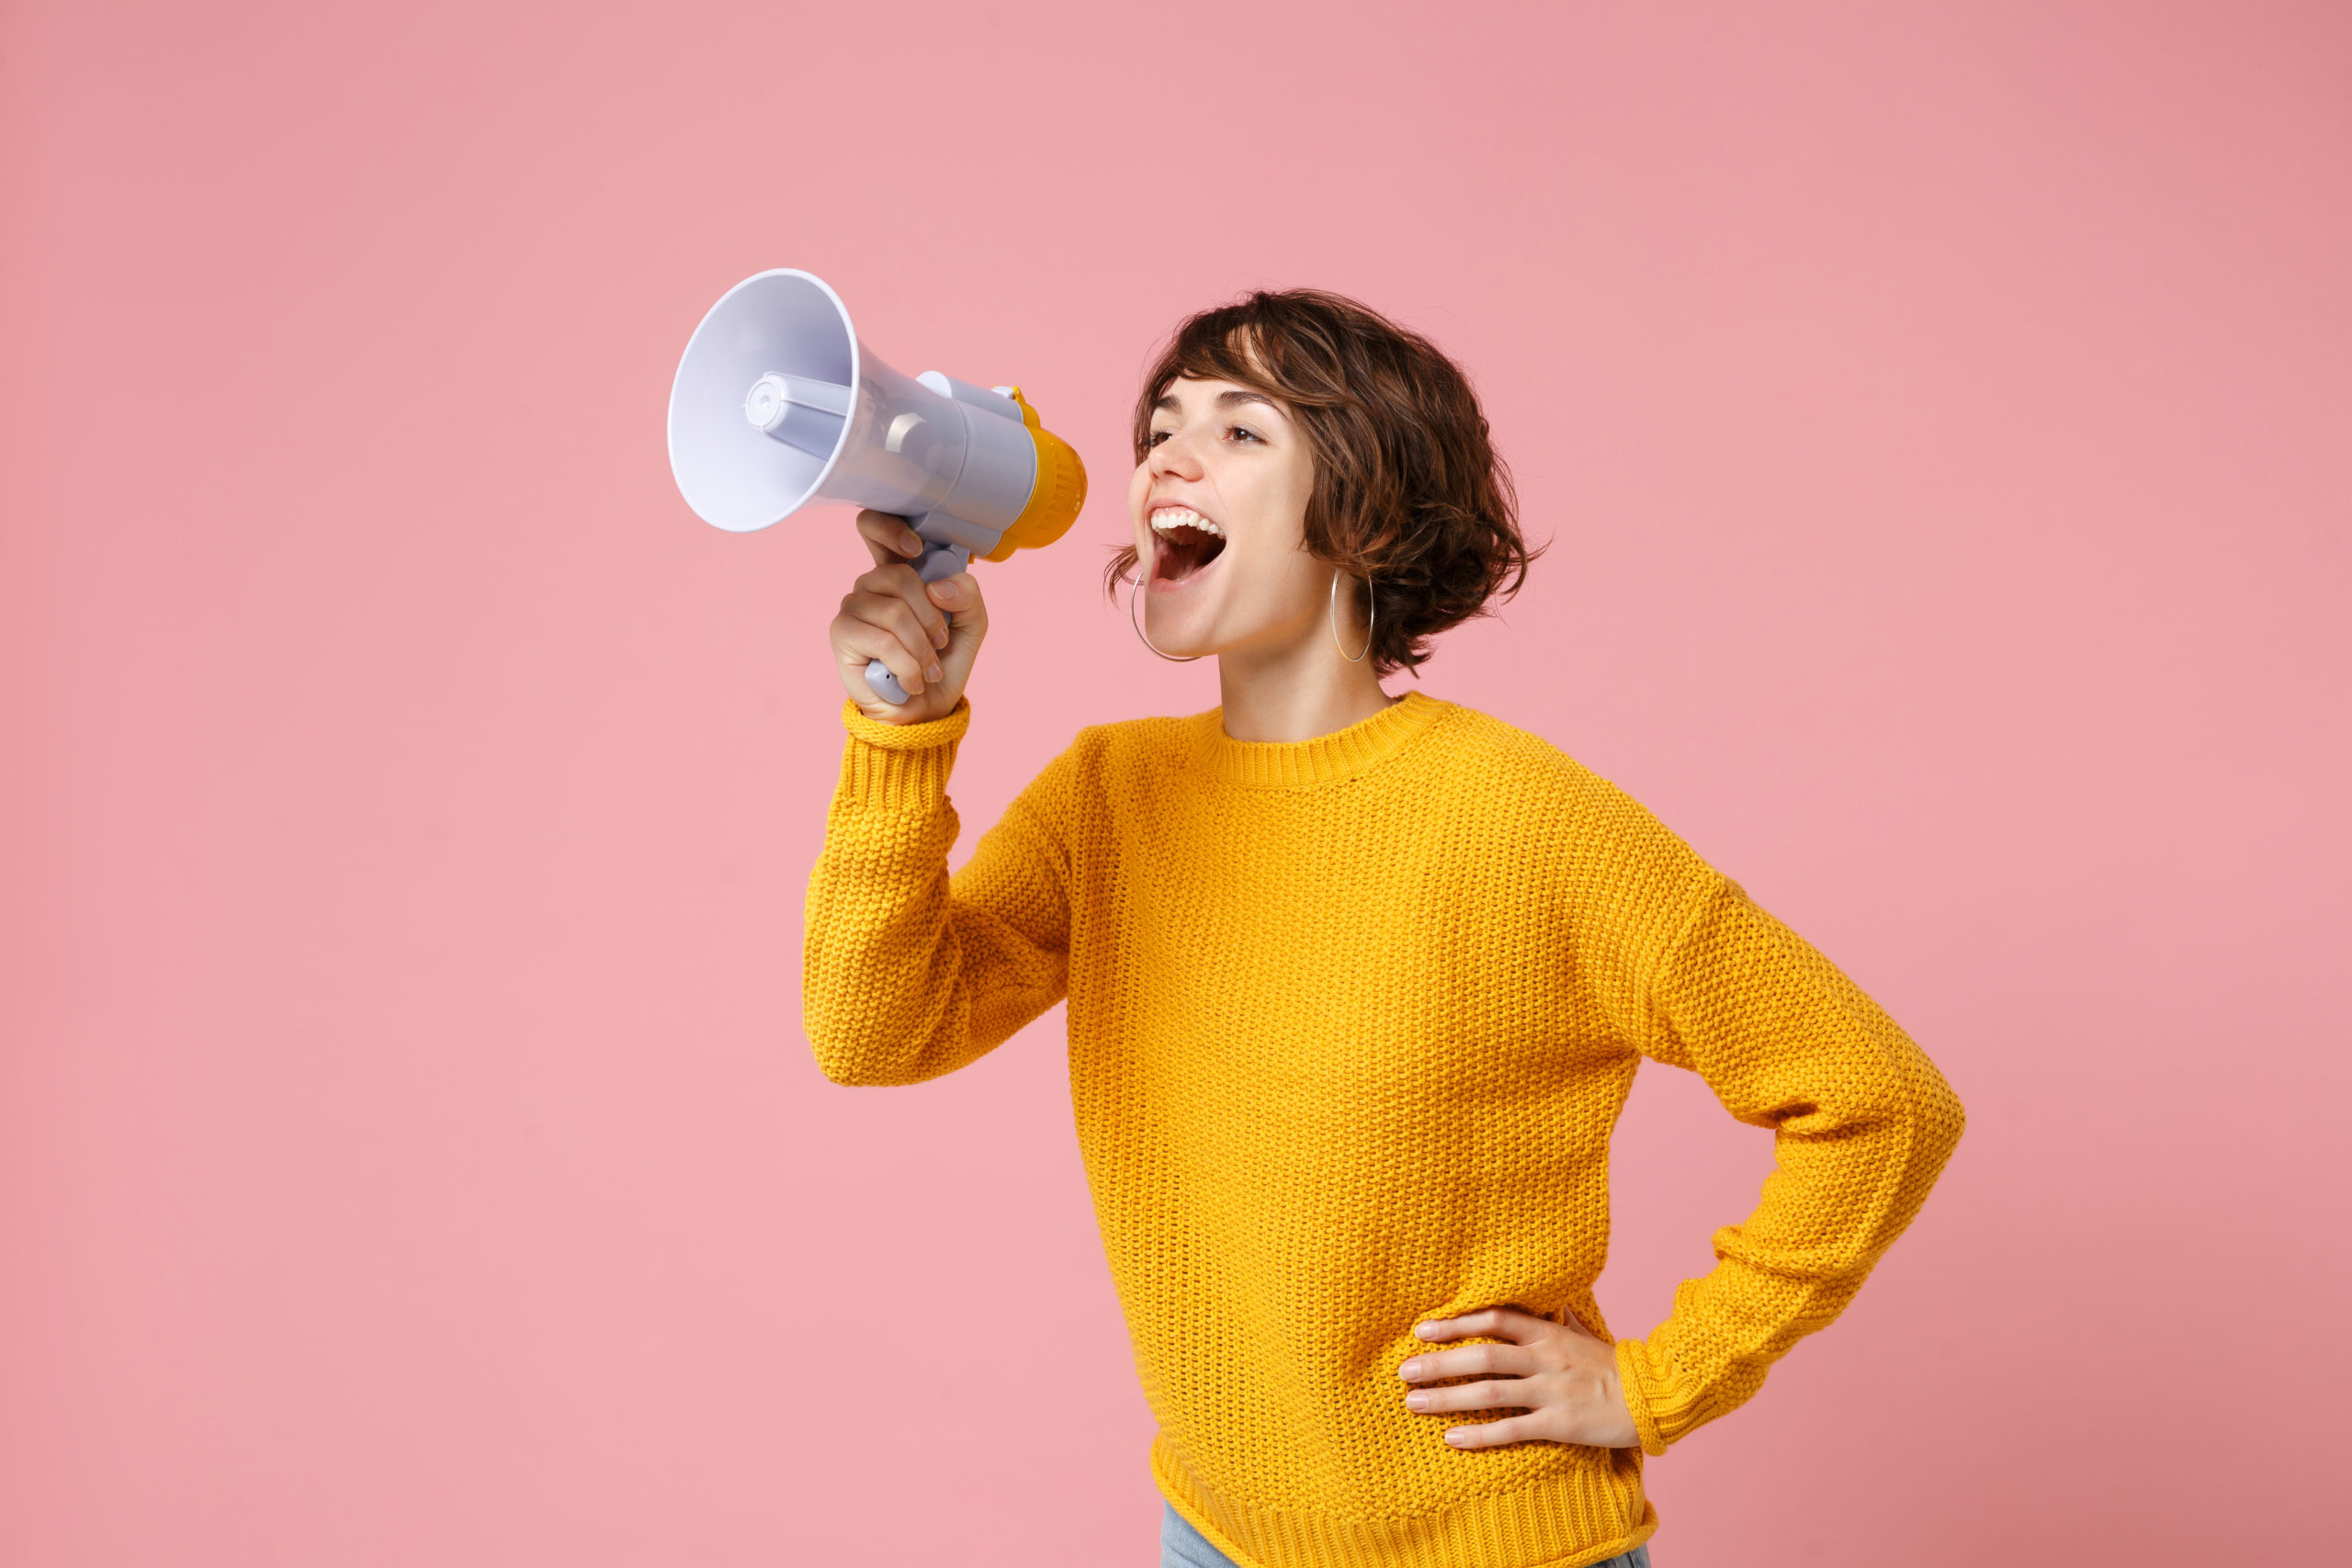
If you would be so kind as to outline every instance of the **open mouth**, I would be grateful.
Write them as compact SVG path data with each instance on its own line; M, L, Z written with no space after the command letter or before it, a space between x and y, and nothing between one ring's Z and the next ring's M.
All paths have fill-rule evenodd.
M1157 542L1152 575L1156 581L1181 582L1211 563L1224 550L1227 541L1220 525L1188 507L1163 507L1151 513L1150 522Z

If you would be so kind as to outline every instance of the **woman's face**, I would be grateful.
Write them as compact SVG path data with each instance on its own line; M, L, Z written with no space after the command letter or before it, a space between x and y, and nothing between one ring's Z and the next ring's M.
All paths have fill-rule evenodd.
M1148 450L1131 483L1130 507L1144 591L1146 628L1154 646L1173 657L1276 650L1304 635L1319 635L1333 569L1305 548L1304 522L1315 476L1306 439L1283 408L1262 393L1232 382L1179 378L1154 405Z

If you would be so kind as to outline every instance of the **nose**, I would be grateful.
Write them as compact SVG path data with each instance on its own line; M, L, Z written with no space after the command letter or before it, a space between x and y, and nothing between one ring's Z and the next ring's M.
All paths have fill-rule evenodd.
M1199 454L1183 432L1170 433L1167 439L1150 450L1147 465L1152 474L1184 479L1198 479L1204 471Z

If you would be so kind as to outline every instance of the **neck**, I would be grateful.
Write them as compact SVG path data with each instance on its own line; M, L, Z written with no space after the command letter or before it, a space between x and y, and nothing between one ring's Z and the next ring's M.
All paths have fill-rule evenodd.
M1229 739L1245 741L1295 742L1312 739L1350 727L1380 713L1395 700L1382 690L1371 659L1351 663L1341 656L1322 614L1316 615L1310 626L1272 647L1231 649L1218 655L1223 731Z

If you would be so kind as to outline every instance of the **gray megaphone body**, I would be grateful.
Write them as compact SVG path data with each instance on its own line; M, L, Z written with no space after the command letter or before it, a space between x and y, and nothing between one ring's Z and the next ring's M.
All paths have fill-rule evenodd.
M983 389L933 371L910 378L863 347L840 297L820 278L794 268L759 273L730 288L707 312L682 355L668 408L668 444L673 476L688 505L704 520L730 533L763 530L819 500L904 515L926 544L916 568L927 582L961 571L972 558L997 560L1060 537L1082 508L1087 480L1075 451L1043 427L1017 388ZM893 706L908 700L896 677L876 659L865 671L869 687Z

